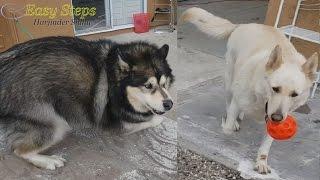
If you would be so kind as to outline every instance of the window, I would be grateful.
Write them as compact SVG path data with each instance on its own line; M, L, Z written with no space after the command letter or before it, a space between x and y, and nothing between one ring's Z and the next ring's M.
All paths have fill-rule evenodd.
M133 13L146 12L146 0L73 0L72 3L74 8L81 7L86 7L90 8L95 7L96 9L96 14L93 16L86 16L84 19L79 16L74 15L74 19L75 23L74 26L74 30L76 35L90 34L99 32L103 32L121 29L132 27L133 22L132 17Z

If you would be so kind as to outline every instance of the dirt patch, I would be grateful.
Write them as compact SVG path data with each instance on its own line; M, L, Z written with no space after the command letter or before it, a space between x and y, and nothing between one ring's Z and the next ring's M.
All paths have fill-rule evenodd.
M200 155L197 154L189 150L178 148L178 179L181 180L206 180L210 179L215 180L244 180L240 175L238 171L231 169L217 162Z

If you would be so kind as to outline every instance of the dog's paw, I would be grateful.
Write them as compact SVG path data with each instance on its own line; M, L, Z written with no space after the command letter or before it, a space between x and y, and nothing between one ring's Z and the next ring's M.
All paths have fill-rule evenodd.
M240 119L238 120L243 121L245 115L244 112L241 112L238 117L237 119Z
M233 131L239 131L240 130L240 126L237 120L235 120L232 127Z
M266 174L271 173L271 170L269 166L267 165L267 161L263 160L259 160L258 162L257 160L254 170L261 174Z
M155 127L160 125L163 121L164 120L163 117L159 116L157 116L153 117L153 118L150 122L150 127Z
M57 168L64 166L64 164L66 161L65 159L59 156L54 155L50 156L35 154L25 158L31 163L38 167L45 169L51 170L55 170Z
M63 167L65 162L67 161L63 158L59 156L53 155L51 156L47 156L43 157L48 159L44 160L47 161L43 164L46 166L42 167L43 168L51 170L55 170L56 168Z
M4 154L3 156L0 152L0 161L5 159Z
M224 134L229 135L233 134L234 131L232 130L234 129L228 128L223 127L222 129Z
M228 135L233 133L234 131L238 131L240 130L240 126L238 122L236 120L230 121L228 121L224 116L222 119L222 124L221 124L223 132L226 134L228 134Z
M159 116L154 116L152 119L152 120L146 122L136 123L123 122L123 131L124 129L123 135L129 135L136 132L149 128L159 126L163 121L164 120L163 117Z

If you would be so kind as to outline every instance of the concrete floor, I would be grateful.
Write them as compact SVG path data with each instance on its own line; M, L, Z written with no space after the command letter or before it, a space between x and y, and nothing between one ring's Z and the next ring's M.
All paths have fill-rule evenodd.
M224 60L225 46L225 41L211 39L198 31L191 25L185 25L179 28L177 49L177 34L155 34L151 32L139 35L131 33L110 37L120 43L135 40L147 40L160 46L165 43L169 44L170 48L168 60L176 77L176 81L171 91L174 98L177 102L174 110L167 114L164 123L158 127L150 129L128 136L120 136L105 132L97 132L91 129L76 130L61 143L47 151L46 153L61 155L68 160L65 166L55 171L48 171L37 168L10 154L5 154L5 160L0 161L0 179L114 179L153 179L175 179L177 162L176 160L178 144L185 149L189 149L207 157L213 159L241 172L242 176L257 179L267 179L318 180L319 160L319 138L320 98L318 93L315 98L307 103L312 109L311 114L294 114L299 120L299 133L292 141L274 143L272 147L269 161L274 173L265 177L252 171L252 165L263 134L264 125L246 120L241 123L241 131L231 136L225 136L220 130L220 117L224 114L223 77L225 64ZM267 3L263 1L231 1L221 2L221 0L189 0L179 4L178 13L191 6L199 6L237 23L257 22L262 23L265 15Z
M0 161L0 180L28 179L76 179L80 180L89 179L120 179L118 180L137 179L141 180L148 179L175 179L176 171L177 141L177 122L171 119L175 119L175 109L167 114L164 122L159 126L155 128L151 128L128 136L121 136L112 134L108 132L97 132L91 129L76 130L60 143L44 153L49 154L62 155L67 161L65 167L59 168L55 171L44 170L35 167L9 153L4 153L4 160ZM170 46L168 58L169 64L177 64L176 33L158 35L151 32L149 33L141 34L130 33L112 37L111 39L120 42L126 42L136 40L146 40L161 46L166 43ZM175 87L173 87L171 93L175 99ZM0 141L0 151L3 150Z
M224 59L224 54L226 50L225 41L212 39L198 31L193 25L188 24L178 27L178 54L179 60L177 84L178 90L178 106L177 110L178 126L178 144L185 149L189 149L240 171L244 178L262 179L319 180L319 157L320 143L319 138L320 98L318 93L316 97L307 103L311 110L310 114L295 113L299 124L299 130L297 136L290 141L280 142L276 142L272 145L269 160L269 164L272 169L272 174L266 175L261 175L252 170L255 157L265 130L263 125L249 119L245 119L241 124L241 130L230 136L223 135L220 127L221 117L225 112L225 105L223 85L225 64ZM267 5L267 1L226 1L222 2L217 0L188 0L180 3L178 10L179 15L185 9L193 6L197 6L205 9L217 15L228 19L235 23L250 23L252 22L263 23Z

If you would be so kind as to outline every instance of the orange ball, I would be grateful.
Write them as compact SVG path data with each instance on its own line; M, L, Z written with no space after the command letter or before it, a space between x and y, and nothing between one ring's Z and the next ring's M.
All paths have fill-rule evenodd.
M297 129L297 125L296 121L293 116L288 115L286 119L280 122L275 122L269 119L267 121L267 126L266 126L268 134L273 138L277 140L287 140L293 137L296 133Z

